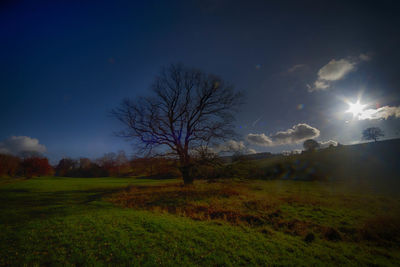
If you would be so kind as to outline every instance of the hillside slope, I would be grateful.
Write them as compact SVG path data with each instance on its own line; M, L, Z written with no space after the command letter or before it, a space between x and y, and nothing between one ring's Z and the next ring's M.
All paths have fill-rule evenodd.
M283 156L278 156L257 160L252 160L248 159L243 162L234 163L237 170L249 169L247 174L250 178L269 179L314 180L333 181L341 181L358 186L363 185L381 187L391 190L400 183L400 139L392 139L383 141L366 143L354 145L348 145L323 149L313 152L307 152L299 155Z

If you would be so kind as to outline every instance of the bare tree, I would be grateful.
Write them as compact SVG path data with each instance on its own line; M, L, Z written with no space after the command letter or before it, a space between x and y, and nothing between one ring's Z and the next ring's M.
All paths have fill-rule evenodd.
M233 121L235 113L242 102L242 94L235 91L231 85L227 84L217 76L205 73L195 69L188 68L178 64L163 69L151 87L152 92L151 96L134 99L125 99L112 113L126 128L118 134L122 137L135 140L140 152L144 152L149 154L154 153L156 148L160 149L164 153L168 151L176 155L179 160L180 170L185 184L191 184L194 178L191 174L193 164L191 152L197 148L210 145L234 135Z
M362 131L363 139L366 140L374 140L376 142L379 138L384 136L384 132L378 127L371 127L366 129Z

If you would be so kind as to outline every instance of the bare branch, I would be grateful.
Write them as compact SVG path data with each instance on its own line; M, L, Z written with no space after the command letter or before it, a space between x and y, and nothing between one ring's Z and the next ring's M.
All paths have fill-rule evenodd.
M162 69L152 85L152 97L133 99L124 99L120 105L112 111L112 115L118 119L126 127L118 135L129 140L135 140L140 151L151 153L157 148L174 153L179 159L182 166L190 165L190 152L203 145L223 140L235 134L233 124L234 116L242 102L243 95L235 91L231 85L227 84L218 76L206 74L198 70L187 68L179 64Z

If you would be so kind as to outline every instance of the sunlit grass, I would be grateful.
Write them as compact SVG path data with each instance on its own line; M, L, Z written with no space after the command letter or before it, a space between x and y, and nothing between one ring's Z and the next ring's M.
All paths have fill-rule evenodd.
M313 182L267 181L210 183L198 182L192 187L181 187L177 180L158 181L123 178L60 178L47 177L38 179L24 180L3 184L0 188L0 266L15 265L150 265L293 265L397 265L400 259L399 249L394 240L382 241L386 233L380 229L371 229L370 239L354 239L362 234L363 225L374 225L379 221L392 232L395 228L390 217L384 216L398 212L399 200L395 198L370 194L352 193L333 185ZM207 210L202 209L203 215L194 213L179 213L179 208L190 207L213 207L216 218L205 217ZM126 208L121 201L138 192L143 203L138 207ZM340 234L342 240L329 240L322 229L332 228ZM305 236L309 233L315 234L315 239L310 242L305 242ZM241 215L248 219L261 217L262 221L242 220ZM119 199L119 206L108 201ZM217 215L222 209L226 217ZM236 220L229 220L229 211L232 215ZM175 205L175 209L168 210L169 205ZM188 192L182 199L181 191ZM122 189L129 185L128 191ZM147 201L153 201L150 206Z
M399 199L365 192L350 190L342 184L336 183L301 182L276 180L278 181L244 181L238 182L228 181L215 183L197 182L194 186L188 187L173 184L155 187L133 186L122 192L118 192L111 197L111 201L126 207L163 212L205 221L216 220L225 221L233 225L244 225L263 231L269 227L275 230L304 237L310 233L315 233L321 238L326 238L326 231L334 231L338 233L338 238L345 240L358 240L363 239L364 223L382 217L399 223L400 207ZM400 237L396 232L392 234L397 237L391 241L396 241ZM386 244L386 240L377 240Z

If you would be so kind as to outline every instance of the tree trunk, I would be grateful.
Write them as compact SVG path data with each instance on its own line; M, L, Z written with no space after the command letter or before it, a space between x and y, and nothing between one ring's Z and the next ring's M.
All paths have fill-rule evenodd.
M194 179L193 174L193 169L194 165L191 163L189 155L185 154L181 156L180 157L180 171L182 175L183 180L185 185L188 185L193 184Z
M193 168L192 164L188 164L180 167L180 172L181 170L183 180L185 185L188 185L193 184L194 178L193 180L192 169Z

